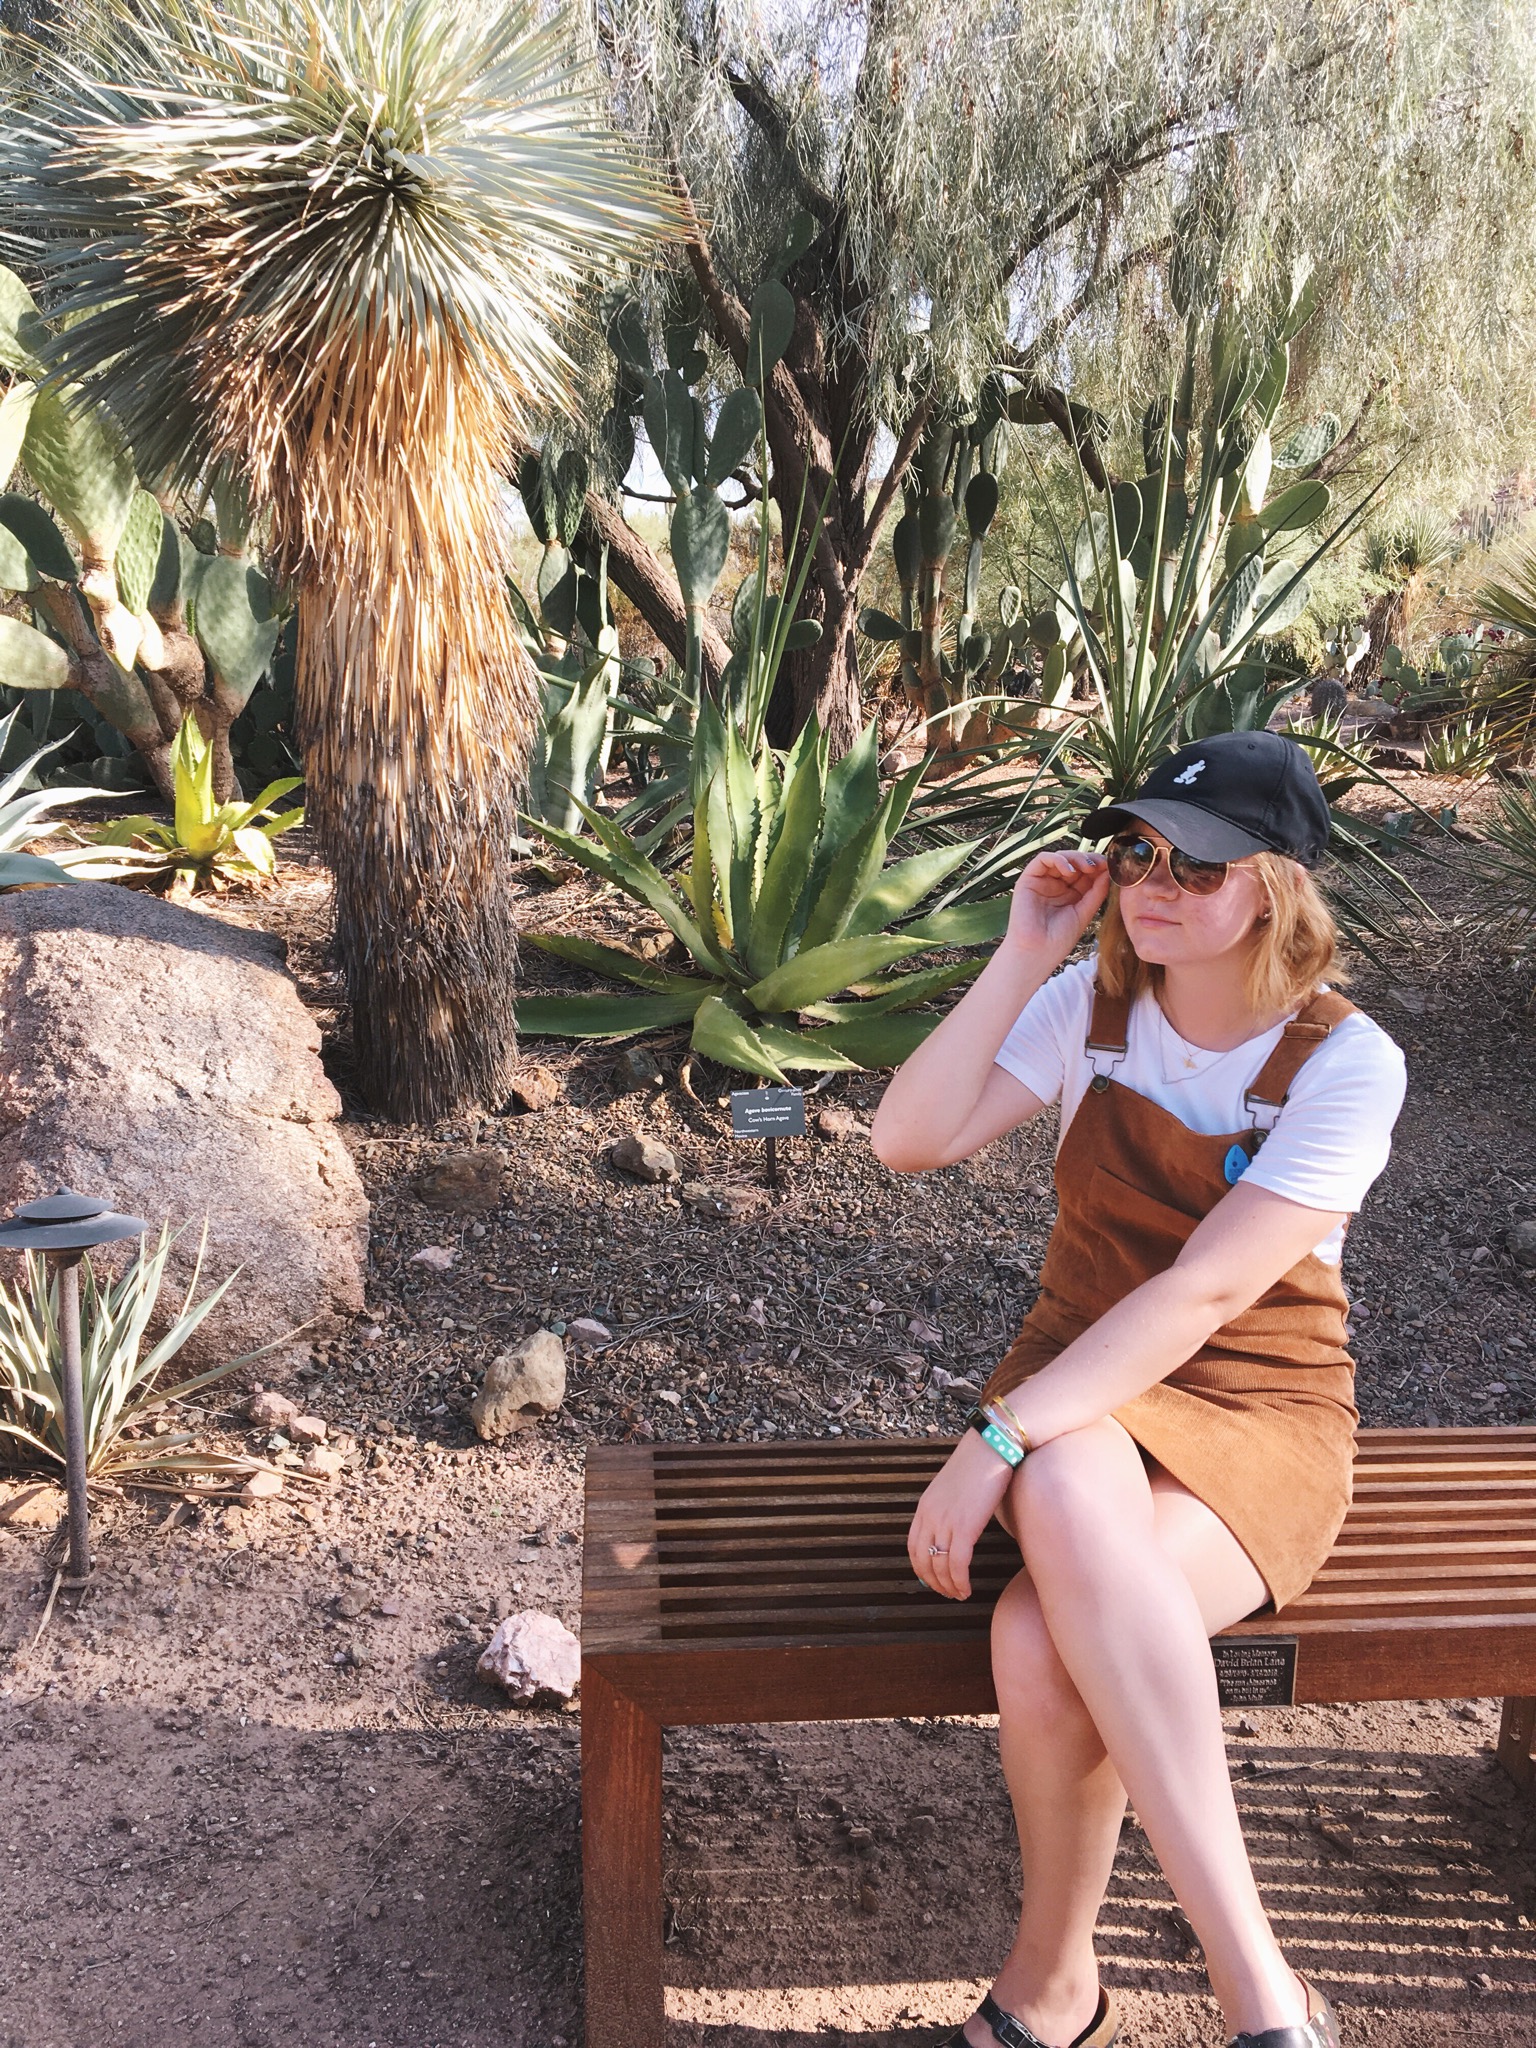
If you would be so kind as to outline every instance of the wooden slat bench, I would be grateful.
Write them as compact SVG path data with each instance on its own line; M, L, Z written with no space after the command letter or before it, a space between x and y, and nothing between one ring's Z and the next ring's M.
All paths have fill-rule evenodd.
M946 1603L911 1576L904 1535L919 1494L952 1446L937 1439L594 1448L587 1459L582 1662L582 1798L588 2048L661 2048L663 2035L661 1732L664 1726L995 1713L987 1644L991 1606L1018 1566L1017 1550L995 1526L977 1549L970 1603ZM1505 1696L1499 1758L1525 1786L1536 1772L1536 1429L1363 1430L1351 1512L1328 1564L1304 1596L1282 1614L1245 1621L1215 1641L1228 1704Z

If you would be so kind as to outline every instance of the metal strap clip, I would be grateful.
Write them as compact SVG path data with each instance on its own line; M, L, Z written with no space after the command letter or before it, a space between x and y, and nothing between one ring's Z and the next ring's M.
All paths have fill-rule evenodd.
M1257 1143L1261 1145L1266 1137L1274 1128L1284 1106L1283 1102L1278 1104L1258 1096L1251 1090L1245 1090L1243 1101L1245 1113L1252 1119ZM1268 1112L1268 1121L1260 1122L1259 1116L1260 1110Z
M1094 1091L1102 1093L1106 1090L1113 1075L1113 1069L1125 1060L1128 1055L1128 1046L1115 1047L1095 1045L1090 1041L1085 1043L1085 1054L1093 1068L1093 1078L1090 1085ZM1107 1065L1100 1066L1095 1054L1110 1054Z

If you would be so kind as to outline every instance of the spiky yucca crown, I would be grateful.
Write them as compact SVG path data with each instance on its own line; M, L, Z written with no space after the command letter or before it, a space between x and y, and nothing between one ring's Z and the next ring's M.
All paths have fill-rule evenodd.
M343 422L378 445L378 386L396 381L402 354L441 393L463 394L486 428L560 392L566 363L556 332L584 275L653 241L674 224L666 192L602 124L592 78L573 60L569 38L525 3L485 11L464 0L119 0L104 10L96 60L47 59L0 185L13 228L48 271L72 324L57 349L56 368L93 385L118 414L147 473L199 474L222 455L248 469L260 499L278 461L310 458L317 417Z

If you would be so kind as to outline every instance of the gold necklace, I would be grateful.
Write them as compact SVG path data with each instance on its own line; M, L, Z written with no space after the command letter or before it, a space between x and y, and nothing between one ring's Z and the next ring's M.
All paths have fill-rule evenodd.
M1183 1048L1183 1065L1188 1070L1194 1071L1198 1069L1199 1063L1198 1054L1205 1049L1194 1046L1173 1026L1167 1013L1159 1002L1159 1011L1165 1023Z

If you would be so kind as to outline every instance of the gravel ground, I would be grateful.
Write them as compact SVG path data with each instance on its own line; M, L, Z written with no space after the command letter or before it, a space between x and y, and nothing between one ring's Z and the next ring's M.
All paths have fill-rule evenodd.
M11 1932L0 1953L0 2048L156 2048L170 2027L251 2048L295 2040L344 2048L570 2047L579 2037L576 1714L510 1709L473 1672L498 1612L526 1604L577 1622L581 1462L586 1442L950 1432L1028 1305L1053 1212L1051 1119L919 1184L887 1174L864 1141L880 1079L842 1081L811 1102L826 1129L784 1145L783 1184L764 1187L761 1148L730 1138L724 1077L663 1044L650 1082L605 1051L529 1045L560 1089L550 1108L409 1130L370 1121L355 1100L326 932L327 880L301 857L273 895L231 911L285 932L301 987L320 1018L374 1215L369 1314L299 1382L349 1455L336 1484L250 1510L143 1495L103 1506L100 1576L78 1608L62 1596L42 1633L50 1534L12 1520L19 1487L0 1479L0 1898ZM669 2005L674 2044L917 2043L963 2013L1000 1953L1015 1881L1011 1831L986 1723L954 1722L679 1733L668 1744ZM1533 1810L1492 1766L1493 1708L1468 1701L1230 1717L1231 1746L1263 1882L1298 1957L1341 1995L1350 2043L1528 2042L1536 1980ZM1418 954L1360 963L1350 993L1405 1046L1411 1084L1395 1152L1346 1248L1362 1411L1367 1423L1536 1421L1532 1281L1507 1250L1511 1224L1536 1215L1536 1086L1529 961L1517 934L1475 935L1462 883L1416 861L1440 922L1423 921ZM1128 2006L1127 2042L1218 2041L1219 2029L1165 1890L1131 1828L1105 1918L1105 1969ZM492 1357L525 1330L585 1317L606 1325L613 1341L575 1355L563 1414L497 1449L477 1443L463 1413ZM530 890L524 920L648 937L579 881ZM430 1206L445 1159L469 1151L495 1162L480 1212ZM635 1132L677 1154L681 1185L642 1186L613 1169L609 1147ZM1477 821L1487 800L1407 777L1409 792ZM258 1444L229 1408L209 1423L217 1440ZM530 983L570 981L530 950ZM453 1255L441 1273L414 1258L429 1246Z

